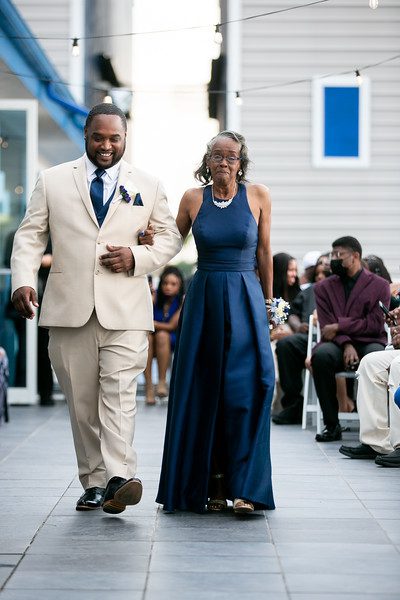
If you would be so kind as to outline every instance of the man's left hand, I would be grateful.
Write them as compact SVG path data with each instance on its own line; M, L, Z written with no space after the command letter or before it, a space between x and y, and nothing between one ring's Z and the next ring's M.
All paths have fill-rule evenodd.
M106 245L108 253L104 254L100 257L100 264L113 272L119 273L120 272L127 272L133 270L135 265L133 255L129 247Z
M332 324L328 324L323 327L321 331L322 337L324 340L329 341L333 340L336 336L338 331L339 326L337 322Z

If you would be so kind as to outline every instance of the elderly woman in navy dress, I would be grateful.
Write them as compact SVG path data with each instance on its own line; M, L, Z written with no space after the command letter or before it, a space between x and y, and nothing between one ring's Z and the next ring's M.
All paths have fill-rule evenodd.
M192 227L198 253L198 267L189 287L182 310L174 357L161 477L157 500L167 511L182 510L219 512L227 508L228 500L232 501L234 513L249 513L256 509L274 509L274 503L271 480L270 447L270 408L274 384L274 369L270 345L266 301L272 297L272 259L270 247L270 222L271 204L268 190L264 185L247 183L246 176L249 160L244 137L231 131L223 131L210 141L200 166L194 175L203 185L185 192L180 205L177 222L181 235L185 238Z

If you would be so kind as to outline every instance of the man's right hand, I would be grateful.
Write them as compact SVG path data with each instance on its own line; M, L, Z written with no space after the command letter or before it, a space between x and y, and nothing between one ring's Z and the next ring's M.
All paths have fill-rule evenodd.
M12 302L14 307L21 317L29 319L34 319L35 314L31 306L39 307L36 291L32 287L24 286L17 289L14 293L12 297Z
M344 347L343 355L343 359L345 367L349 367L350 365L355 364L359 362L359 358L356 350L354 346L353 345L348 343Z

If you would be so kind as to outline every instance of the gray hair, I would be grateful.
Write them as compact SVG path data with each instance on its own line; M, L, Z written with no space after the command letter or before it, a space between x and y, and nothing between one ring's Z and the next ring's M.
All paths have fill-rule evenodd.
M212 149L216 141L220 138L229 138L240 144L240 170L236 175L237 182L247 181L246 176L250 161L248 157L248 149L245 138L240 134L233 131L226 130L219 133L208 142L207 149L199 166L194 173L194 177L204 185L207 185L212 179L210 170L207 165L207 161L211 155Z

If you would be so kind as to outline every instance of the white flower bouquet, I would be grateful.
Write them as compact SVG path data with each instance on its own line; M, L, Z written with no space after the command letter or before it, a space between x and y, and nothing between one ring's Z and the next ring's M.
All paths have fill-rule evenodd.
M283 325L287 319L289 315L290 304L282 298L272 298L271 300L266 302L267 309L269 310L270 320L270 326L271 330L274 326Z

